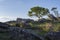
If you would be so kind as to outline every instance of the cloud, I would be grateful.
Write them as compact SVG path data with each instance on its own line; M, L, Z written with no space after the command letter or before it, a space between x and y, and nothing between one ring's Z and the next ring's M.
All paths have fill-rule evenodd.
M16 18L17 17L13 17L5 16L0 16L0 22L5 22L11 20L15 20Z

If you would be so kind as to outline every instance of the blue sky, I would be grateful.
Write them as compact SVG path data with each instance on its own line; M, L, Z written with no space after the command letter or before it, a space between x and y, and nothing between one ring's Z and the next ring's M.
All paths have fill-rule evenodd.
M10 20L15 20L17 17L22 18L30 18L28 15L27 16L28 12L30 9L31 8L35 6L39 6L44 7L50 9L53 7L57 7L59 12L60 10L60 0L0 0L0 22L2 22ZM36 18L31 18L34 19Z

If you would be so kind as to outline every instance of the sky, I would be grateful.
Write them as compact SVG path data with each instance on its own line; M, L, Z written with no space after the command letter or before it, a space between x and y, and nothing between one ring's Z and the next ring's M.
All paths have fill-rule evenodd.
M28 16L28 12L30 9L31 8L35 6L45 7L46 8L51 9L53 7L57 7L57 8L60 14L60 0L0 0L0 22L3 22L11 20L16 20L16 18L26 18L37 19L34 17L30 17Z

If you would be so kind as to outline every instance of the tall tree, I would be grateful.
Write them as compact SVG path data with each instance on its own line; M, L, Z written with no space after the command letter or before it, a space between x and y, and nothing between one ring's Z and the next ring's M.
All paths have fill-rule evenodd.
M53 21L59 20L52 14L49 14L48 17Z
M56 7L53 7L51 10L55 13L56 17L59 17L59 15L58 11Z
M29 16L32 17L30 16L35 16L39 18L40 20L41 18L41 17L49 13L49 10L46 8L41 7L37 6L36 7L32 7L28 13Z

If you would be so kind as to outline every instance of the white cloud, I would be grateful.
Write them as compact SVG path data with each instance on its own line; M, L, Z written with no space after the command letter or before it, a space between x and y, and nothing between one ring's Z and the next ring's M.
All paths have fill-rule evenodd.
M11 20L15 20L16 18L17 17L13 17L5 16L0 16L0 22L5 22Z

